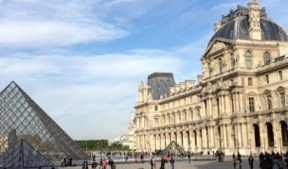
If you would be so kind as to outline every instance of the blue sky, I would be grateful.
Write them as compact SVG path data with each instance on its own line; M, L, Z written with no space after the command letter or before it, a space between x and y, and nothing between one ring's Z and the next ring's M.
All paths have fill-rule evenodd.
M127 133L130 115L137 97L137 88L141 81L145 81L149 74L157 71L166 72L173 72L177 82L189 79L196 79L197 74L201 74L201 64L199 60L205 49L209 40L213 33L214 23L228 13L230 9L235 9L237 4L246 5L249 0L122 0L31 0L0 0L0 87L3 88L14 79L73 139L84 139L113 138ZM281 25L287 30L288 21L287 12L288 0L260 0L261 6L265 6L269 17Z

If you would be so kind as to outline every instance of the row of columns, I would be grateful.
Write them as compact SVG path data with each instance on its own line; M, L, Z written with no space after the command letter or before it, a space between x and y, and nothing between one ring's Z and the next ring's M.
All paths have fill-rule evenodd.
M146 123L147 121L145 116L138 116L137 118L136 125L137 129L144 128L146 127Z

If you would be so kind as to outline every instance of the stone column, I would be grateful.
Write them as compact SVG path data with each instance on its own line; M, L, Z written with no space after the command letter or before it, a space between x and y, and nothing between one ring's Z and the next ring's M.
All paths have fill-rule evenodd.
M243 104L243 103L240 98L240 92L237 92L238 108L238 113L241 113L241 104Z
M226 113L225 108L225 97L223 94L221 97L221 105L222 109L221 113L224 114Z
M224 148L228 148L228 146L227 141L228 143L227 136L227 127L225 123L223 126L223 136L224 144Z
M281 137L282 139L282 136L280 122L277 122L275 119L272 123L273 127L274 141L274 147L275 147L280 151L278 152L282 152L281 147L282 141Z
M231 115L232 113L232 108L231 110L232 103L231 105L229 95L226 95L225 99L225 103L226 107L225 105L226 113L226 114Z
M207 140L207 148L211 148L211 139L210 126L208 126L206 131L207 133L206 132Z
M200 129L202 130L202 147L204 150L207 146L206 145L207 142L206 141L206 133L205 135L206 131L205 133L205 128Z
M242 146L241 139L242 139L241 136L241 131L240 124L238 123L234 126L236 126L237 135L236 136L236 143L237 147L241 147Z
M244 103L245 101L243 97L245 96L241 93L239 93L240 107L240 112L243 113L245 112L245 107ZM255 105L255 107L256 107L256 106Z
M232 124L228 124L227 127L227 142L228 146L226 147L231 148L234 146L233 141L234 138L232 136Z
M202 116L206 117L206 112L205 101L202 101L202 110L201 108L202 114L201 112Z
M210 105L210 116L213 117L214 116L213 113L213 107L212 102L213 102L212 98L209 99Z
M234 95L234 103L235 103L234 107L235 111L233 112L238 113L239 111L238 106L239 108L238 103L237 93L232 94Z
M212 126L210 126L210 138L211 136L210 141L210 146L211 148L215 147L215 139L214 135L215 135L214 131L214 127Z

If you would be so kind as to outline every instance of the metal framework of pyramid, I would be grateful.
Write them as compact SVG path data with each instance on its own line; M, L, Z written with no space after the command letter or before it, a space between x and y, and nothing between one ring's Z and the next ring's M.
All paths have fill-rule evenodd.
M3 168L10 169L31 169L35 168L37 169L41 166L41 169L50 169L53 167L56 169L57 167L43 156L42 154L37 151L30 145L23 140L20 140L6 151L0 158L0 169L5 169Z
M14 82L11 82L0 94L0 156L19 140L23 139L49 160L59 160L62 156L70 157L74 159L83 159L87 158L87 154L53 121L22 89Z
M188 153L184 150L183 146L182 148L179 144L178 145L176 141L172 141L171 143L170 141L170 144L166 146L166 148L161 152L163 152L162 154L166 153L175 154L186 154Z

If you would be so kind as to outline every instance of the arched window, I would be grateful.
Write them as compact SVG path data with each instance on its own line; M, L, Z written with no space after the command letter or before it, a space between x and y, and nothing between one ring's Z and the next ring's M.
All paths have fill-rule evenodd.
M270 147L274 147L274 137L273 128L272 124L268 122L269 123L266 123L267 129L268 143L269 148Z
M255 124L253 125L254 129L254 133L255 145L256 147L260 147L261 146L260 137L260 132L258 124Z
M271 57L269 52L265 52L263 56L265 66L266 65L267 65L271 63Z
M283 147L284 146L288 146L288 138L287 123L285 121L281 121L280 123L281 127L282 142Z
M252 54L250 51L248 51L245 53L246 65L247 70L248 69L252 69L253 65L253 61Z

